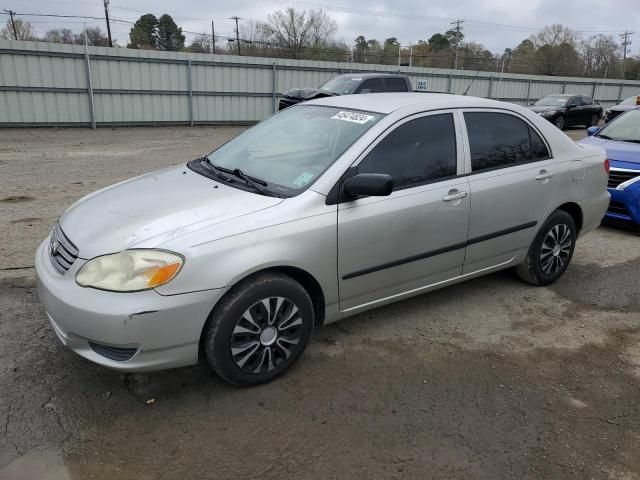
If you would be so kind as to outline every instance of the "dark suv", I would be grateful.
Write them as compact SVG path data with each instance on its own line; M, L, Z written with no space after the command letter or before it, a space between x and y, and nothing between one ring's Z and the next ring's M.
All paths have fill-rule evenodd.
M395 92L412 92L412 85L408 76L393 74L369 73L354 73L335 76L318 88L304 88L292 89L285 92L279 102L279 111L297 103L313 99L330 96L351 94L368 93Z
M554 95L548 95L532 104L529 108L562 130L566 127L576 125L597 126L602 116L602 106L588 96L565 94L558 94Z

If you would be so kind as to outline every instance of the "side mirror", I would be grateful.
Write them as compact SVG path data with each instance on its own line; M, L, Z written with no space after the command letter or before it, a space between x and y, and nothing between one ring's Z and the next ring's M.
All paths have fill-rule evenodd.
M587 134L588 136L592 136L597 133L600 129L600 127L594 126L587 128Z
M391 194L393 190L393 180L391 176L387 174L382 174L362 173L354 176L345 181L344 186L344 192L352 197L361 196L387 196Z

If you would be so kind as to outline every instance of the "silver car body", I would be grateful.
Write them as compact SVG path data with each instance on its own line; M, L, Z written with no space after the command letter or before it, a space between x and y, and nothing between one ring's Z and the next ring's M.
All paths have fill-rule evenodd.
M325 324L385 304L521 263L536 233L548 215L563 204L578 211L581 236L598 226L609 204L603 149L578 145L552 125L524 107L472 97L416 93L394 94L389 93L333 97L306 103L382 113L384 117L358 139L302 194L286 199L264 196L217 183L180 165L134 178L91 194L70 207L59 220L64 239L78 246L78 258L63 276L53 266L49 255L50 237L41 244L36 255L39 296L61 341L79 354L99 364L125 371L142 371L191 365L198 361L199 342L204 325L212 309L230 287L255 272L272 268L288 272L314 291L318 321ZM457 177L395 192L385 197L368 197L338 204L326 200L342 175L399 124L415 117L445 112L453 112L457 143ZM545 138L553 158L472 175L464 111L504 111L524 120ZM78 270L89 258L133 248L167 249L185 256L184 268L172 281L155 289L127 294L80 287L74 279ZM93 350L90 341L109 346L136 348L136 355L124 362L111 360Z

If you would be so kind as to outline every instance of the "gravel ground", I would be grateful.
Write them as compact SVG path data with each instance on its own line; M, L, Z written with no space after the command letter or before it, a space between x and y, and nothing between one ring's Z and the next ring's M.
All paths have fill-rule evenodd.
M535 289L518 281L511 272L501 272L382 308L317 330L305 355L289 374L271 384L247 390L226 386L202 366L150 374L122 374L97 367L60 346L36 297L32 268L34 251L63 209L87 192L158 167L187 161L238 134L242 128L195 128L65 129L0 130L0 479L59 479L292 478L586 479L640 480L640 281L640 237L634 232L602 227L579 242L571 267L555 286ZM585 130L569 130L568 134L579 139Z

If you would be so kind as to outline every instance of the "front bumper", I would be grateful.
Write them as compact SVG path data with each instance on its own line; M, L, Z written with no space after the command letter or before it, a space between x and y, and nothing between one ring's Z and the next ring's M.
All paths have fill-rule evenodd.
M153 290L129 293L119 293L81 287L75 283L75 274L85 261L78 258L67 273L61 275L53 268L47 253L48 238L38 248L35 260L38 294L54 329L62 343L81 356L101 365L122 371L149 371L197 364L200 336L205 322L214 305L227 290L220 289L166 296L161 295ZM115 360L104 355L112 348L134 352L127 360Z
M608 189L611 195L611 202L607 211L605 218L609 220L621 221L640 225L640 182L636 182L623 190L612 189Z

